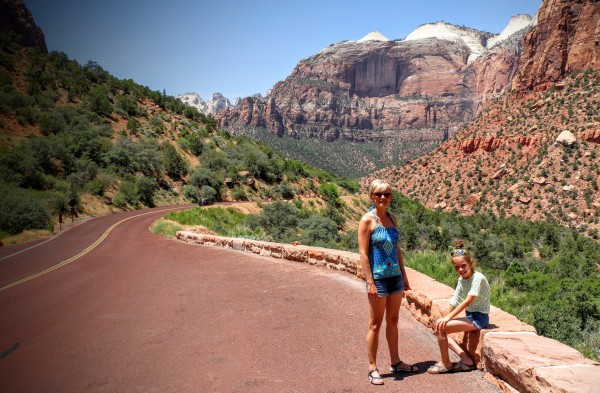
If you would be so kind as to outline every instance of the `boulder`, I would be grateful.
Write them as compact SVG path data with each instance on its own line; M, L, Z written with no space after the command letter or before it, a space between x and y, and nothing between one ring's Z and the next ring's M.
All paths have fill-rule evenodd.
M560 143L564 145L569 146L573 145L576 141L577 140L575 136L571 131L565 130L560 133L556 140L557 143Z

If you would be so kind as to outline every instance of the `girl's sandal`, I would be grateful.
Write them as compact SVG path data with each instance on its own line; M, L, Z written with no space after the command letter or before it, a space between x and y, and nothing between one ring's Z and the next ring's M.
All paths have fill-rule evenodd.
M378 369L376 368L373 369L368 372L368 377L371 384L376 385L384 385L383 378L380 376L373 376L372 374L376 372L378 373Z
M445 367L442 363L437 363L428 369L428 373L433 374L437 374L448 373L454 371L453 367L449 368Z
M401 360L399 362L395 364L390 366L390 371L394 373L415 373L419 372L419 368L413 365L410 365L406 364ZM399 367L404 363L406 366L410 367L408 368L403 368Z
M461 372L467 372L475 370L477 368L475 364L471 365L467 365L461 361L457 362L452 363L452 371Z

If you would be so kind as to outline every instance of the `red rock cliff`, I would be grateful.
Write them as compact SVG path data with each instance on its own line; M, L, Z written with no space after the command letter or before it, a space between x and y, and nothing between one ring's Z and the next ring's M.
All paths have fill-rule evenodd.
M525 35L524 42L525 49L523 53L519 70L513 84L514 90L544 90L571 73L591 68L600 69L600 0L544 0L538 12L538 24L532 31Z
M26 47L35 47L40 49L44 53L48 52L43 32L35 23L30 12L26 7L22 0L0 0L0 33L13 32L21 37L21 44Z
M216 116L222 127L234 132L248 126L253 127L263 125L276 135L296 137L315 137L331 140L339 138L351 140L381 139L385 133L392 134L403 132L414 135L415 139L444 139L450 130L456 129L473 118L493 98L509 87L516 72L521 49L519 36L516 40L497 46L473 62L468 61L471 52L465 43L432 38L407 41L374 41L338 43L299 63L288 78L274 86L267 100L258 101L254 98L245 98L239 108L219 112Z

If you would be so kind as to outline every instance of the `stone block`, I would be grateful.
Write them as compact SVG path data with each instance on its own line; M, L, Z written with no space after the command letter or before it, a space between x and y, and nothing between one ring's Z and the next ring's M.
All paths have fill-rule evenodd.
M308 249L304 247L292 246L284 245L282 252L283 258L293 261L302 262L309 262L308 253Z
M237 238L233 240L232 245L233 249L237 250L238 251L244 251L245 249L245 239L244 239Z
M557 392L564 393L568 392L587 393L591 393L600 391L600 364L594 365L576 365L545 367L539 368L534 370L533 375L535 379L539 384L540 392Z
M587 359L579 352L574 349L555 340L537 335L530 332L519 333L515 332L489 332L484 336L483 355L483 360L487 371L511 385L519 391L536 392L575 392L575 390L561 390L556 386L552 385L551 379L540 380L537 376L542 375L546 378L551 378L548 368L559 366L567 367L587 365L595 365L589 370L600 370L600 364ZM572 383L574 383L591 386L592 380L576 380L572 374ZM580 378L591 378L589 373L580 372Z

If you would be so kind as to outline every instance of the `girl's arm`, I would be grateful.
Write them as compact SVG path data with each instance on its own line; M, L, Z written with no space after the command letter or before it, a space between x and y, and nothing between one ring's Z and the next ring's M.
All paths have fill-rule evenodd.
M472 295L468 295L462 303L455 307L451 305L449 313L444 317L436 321L433 328L435 333L445 330L448 322L453 319L463 311L475 300L476 296Z
M368 257L368 253L371 230L370 231L371 223L369 217L363 216L360 221L358 231L359 254L361 267L367 283L367 291L370 298L377 300L377 289L375 285Z

